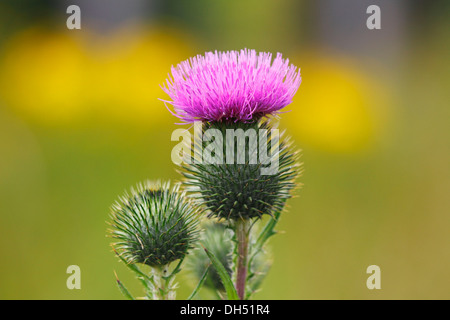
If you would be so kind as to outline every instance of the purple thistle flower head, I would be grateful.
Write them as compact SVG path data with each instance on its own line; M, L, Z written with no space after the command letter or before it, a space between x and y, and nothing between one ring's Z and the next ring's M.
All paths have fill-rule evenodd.
M258 53L254 50L244 49L240 51L216 52L207 52L204 56L198 55L171 68L172 76L167 79L166 84L161 87L170 97L173 101L161 100L174 106L174 111L168 110L187 124L196 121L217 122L250 122L265 116L276 114L281 109L290 104L301 83L300 71L279 53L272 63L272 54L262 52Z

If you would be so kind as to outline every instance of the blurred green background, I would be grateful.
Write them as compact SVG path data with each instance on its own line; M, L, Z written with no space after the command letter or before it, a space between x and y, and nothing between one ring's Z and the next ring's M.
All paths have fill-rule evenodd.
M303 83L280 123L302 151L305 171L301 181L304 185L292 200L277 229L284 232L271 239L274 264L256 299L450 299L450 167L449 92L450 78L450 6L448 1L330 0L306 1L272 0L164 1L137 0L23 1L1 0L0 10L0 299L122 299L115 283L114 270L134 294L139 295L141 286L111 252L106 232L110 206L124 190L145 179L180 179L169 153L175 144L170 137L177 121L157 98L167 98L160 88L172 66L193 55L212 50L235 50L251 48L261 51L280 52L302 70ZM81 7L82 30L68 30L66 9L72 3ZM381 30L366 29L367 7L375 3L381 7ZM68 290L66 268L73 264L81 267L81 290ZM373 264L381 267L381 290L368 290L366 268ZM185 274L181 274L178 298L185 299L192 290Z

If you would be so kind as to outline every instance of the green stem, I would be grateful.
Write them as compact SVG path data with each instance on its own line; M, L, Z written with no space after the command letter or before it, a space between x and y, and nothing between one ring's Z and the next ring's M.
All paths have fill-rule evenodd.
M248 270L248 253L249 239L249 235L250 219L238 219L235 224L235 229L237 245L236 285L236 289L239 299L243 300L245 296L245 291L247 274Z
M152 294L152 300L175 300L175 287L173 284L174 276L168 276L168 265L164 265L166 266L156 267L152 268L153 277L154 283Z

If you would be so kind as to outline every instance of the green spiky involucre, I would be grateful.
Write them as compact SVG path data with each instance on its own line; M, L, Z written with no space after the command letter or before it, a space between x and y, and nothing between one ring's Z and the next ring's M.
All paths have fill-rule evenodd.
M197 227L198 221L192 205L188 201L184 193L179 191L179 184L171 188L169 183L153 183L148 181L139 185L121 197L111 208L110 236L116 240L112 245L125 260L131 264L141 263L154 267L161 267L184 257L197 239Z
M217 163L217 153L220 143L215 137L203 142L194 141L194 154L200 150L203 158L202 164L193 161L189 164L184 165L182 173L185 178L184 182L186 189L196 197L207 209L210 217L229 220L260 218L264 215L270 215L283 209L286 199L291 198L291 190L296 186L295 179L299 174L298 153L292 150L289 139L280 134L279 139L275 139L271 132L272 127L266 120L249 123L224 123L220 122L202 123L203 138L209 129L214 129L222 135L222 163ZM245 133L253 130L257 135L258 139L245 138L245 144L239 143L238 139L234 140L227 138L228 129L241 130ZM276 161L277 165L276 171L272 174L263 174L262 168L266 168ZM265 129L267 133L266 145L262 144L258 134ZM226 158L227 150L233 149L234 160L230 161ZM268 159L261 161L262 153L260 149L267 150ZM245 163L237 157L244 155ZM256 163L250 159L257 159ZM209 151L215 149L214 153Z

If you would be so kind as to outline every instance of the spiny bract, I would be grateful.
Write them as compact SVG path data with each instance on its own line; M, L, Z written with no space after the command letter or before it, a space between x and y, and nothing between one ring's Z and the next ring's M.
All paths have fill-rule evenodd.
M118 241L112 244L115 250L129 263L142 263L153 267L166 265L185 256L196 240L198 233L197 229L198 221L192 205L186 198L185 194L179 191L179 184L170 189L170 183L152 183L148 181L138 185L136 189L132 188L131 193L127 193L118 200L111 208L111 227L110 236Z
M300 167L297 162L298 154L291 149L288 139L282 139L282 134L279 135L279 143L274 142L271 133L271 127L266 120L250 123L227 123L219 122L203 123L203 131L213 128L219 130L223 136L223 156L229 148L234 149L234 158L232 163L211 163L207 161L202 163L193 162L184 165L182 173L185 178L183 182L190 193L209 210L209 215L229 220L246 219L257 217L261 218L265 214L272 215L276 212L282 210L287 199L291 197L291 190L296 187L295 178L300 174ZM262 174L262 167L267 166L259 160L253 164L249 161L256 151L260 153L257 158L260 159L261 153L259 139L251 141L246 138L244 148L241 144L227 141L226 132L230 129L236 130L241 129L245 132L249 130L267 130L267 140L265 148L270 151L267 153L269 166L274 161L277 165L277 170L272 174ZM204 151L208 148L207 143L194 141L196 145ZM239 163L238 158L244 151L245 163Z

